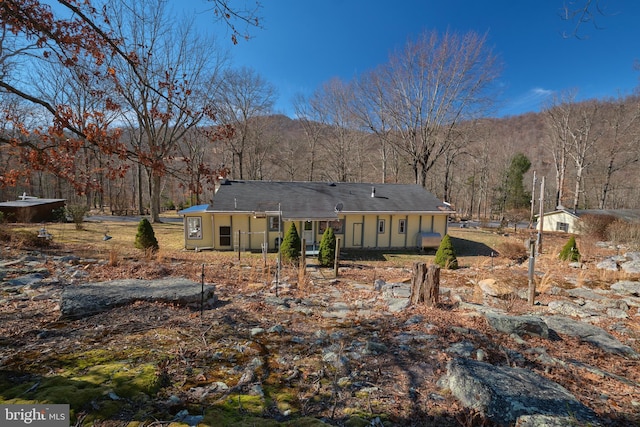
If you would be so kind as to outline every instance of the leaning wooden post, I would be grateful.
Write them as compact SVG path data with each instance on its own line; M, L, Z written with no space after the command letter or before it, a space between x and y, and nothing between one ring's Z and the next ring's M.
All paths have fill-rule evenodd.
M535 299L536 287L534 278L535 262L535 250L536 244L534 239L528 239L529 251L528 281L528 303L533 306L535 303Z
M412 270L411 288L410 301L411 305L416 305L422 303L426 304L428 306L437 306L439 303L439 287L440 267L434 263L428 267L425 263L419 262L414 262Z
M304 238L301 241L301 254L299 268L298 277L299 287L302 287L304 283L306 270L306 242Z
M337 238L336 241L335 253L334 260L334 277L337 278L338 276L339 259L340 247L340 238Z

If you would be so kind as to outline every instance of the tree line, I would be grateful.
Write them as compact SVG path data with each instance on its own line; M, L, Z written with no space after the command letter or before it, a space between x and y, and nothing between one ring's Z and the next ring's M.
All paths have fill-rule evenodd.
M332 78L309 95L294 99L294 119L274 114L273 107L278 96L274 86L251 68L233 68L227 50L216 40L194 32L189 16L179 20L160 0L105 2L100 9L84 1L58 1L62 11L35 0L8 0L0 5L2 31L0 59L0 100L5 116L0 133L0 192L5 200L18 190L45 197L67 198L91 207L150 212L152 220L158 220L161 210L211 202L219 177L240 179L381 182L415 182L453 205L462 217L488 218L526 209L538 188L531 176L547 177L546 208L640 208L636 190L640 184L640 100L634 96L577 102L575 92L560 93L542 112L500 119L490 118L496 101L500 62L482 34L426 31L391 54L386 62L347 81ZM237 42L236 20L259 26L254 10L230 13L226 1L213 0L212 7L232 29L232 42Z

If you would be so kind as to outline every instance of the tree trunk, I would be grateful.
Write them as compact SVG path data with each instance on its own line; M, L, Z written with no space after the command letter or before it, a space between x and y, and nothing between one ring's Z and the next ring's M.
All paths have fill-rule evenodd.
M149 222L156 223L161 222L159 217L160 211L160 204L161 182L161 177L156 173L152 170L150 179L151 183L150 212L151 221Z
M412 269L411 290L410 301L411 305L415 305L423 303L431 307L437 306L439 302L439 288L440 266L433 264L427 267L426 263L415 262Z

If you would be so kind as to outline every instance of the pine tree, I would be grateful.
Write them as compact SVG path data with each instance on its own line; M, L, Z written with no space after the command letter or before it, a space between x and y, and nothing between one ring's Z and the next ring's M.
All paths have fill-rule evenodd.
M563 247L559 255L559 259L563 261L578 262L580 261L580 254L577 247L576 243L575 236L571 236L567 242Z
M458 269L458 263L454 248L452 244L451 239L447 233L443 238L438 249L436 253L434 262L439 265L443 268L454 269Z
M301 240L298 234L297 229L293 222L287 231L287 232L282 242L280 249L282 257L286 261L298 261L300 254Z
M139 249L145 250L150 249L155 252L159 249L158 241L157 240L153 228L151 224L147 218L142 218L138 224L137 233L135 237L135 247Z
M331 227L327 227L322 237L319 248L318 257L319 264L324 267L334 267L335 258L336 240L333 228Z

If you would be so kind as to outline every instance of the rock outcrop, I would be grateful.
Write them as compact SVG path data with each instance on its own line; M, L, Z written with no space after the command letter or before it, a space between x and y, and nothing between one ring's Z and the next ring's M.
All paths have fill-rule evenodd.
M598 421L594 412L576 399L571 393L561 386L527 369L499 366L464 358L455 358L448 363L446 376L441 379L441 384L450 390L453 395L466 407L479 411L498 425L512 425L518 422L520 417L530 415L544 415L552 419L571 419L581 425L588 423L596 426Z
M215 299L214 286L205 286L204 291L201 284L193 281L181 278L163 278L165 279L153 280L127 279L77 285L66 287L61 295L60 310L62 318L79 318L96 314L115 307L138 301L158 301L185 304L196 304L202 301L210 303Z

